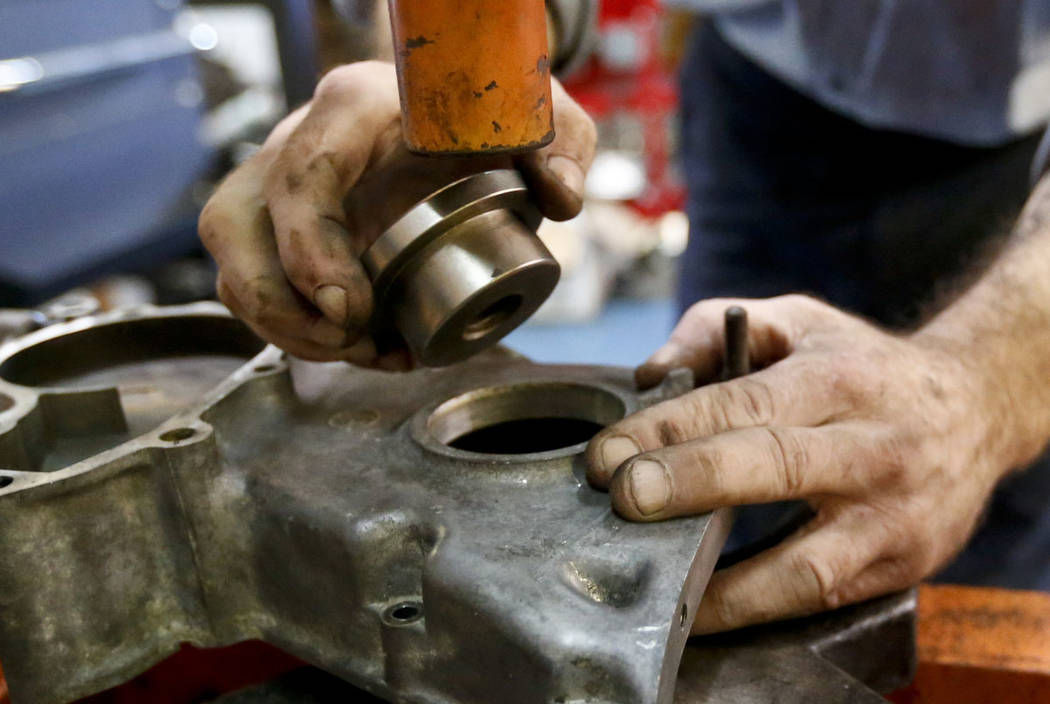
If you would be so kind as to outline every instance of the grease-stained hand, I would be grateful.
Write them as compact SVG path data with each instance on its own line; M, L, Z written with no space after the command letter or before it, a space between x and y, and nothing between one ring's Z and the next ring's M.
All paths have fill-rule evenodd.
M529 183L546 217L567 220L581 208L584 176L594 155L595 137L593 123L556 81L552 84L556 139L547 147L524 156L477 159L435 159L410 155L403 145L396 77L391 63L363 62L334 69L320 81L312 101L290 115L276 127L259 151L226 178L206 205L199 220L200 239L218 263L217 293L224 304L264 339L299 357L319 361L341 361L398 371L413 364L403 344L378 349L368 332L373 306L371 284L358 258L396 216L436 188L467 174L490 168L518 167Z
M589 482L609 490L614 510L628 520L655 521L724 507L802 498L815 510L815 518L777 546L714 574L693 625L693 634L713 632L830 609L912 585L945 564L967 541L993 488L1006 470L1029 458L1018 456L999 423L1010 408L1000 389L964 351L920 331L910 336L893 335L811 298L795 295L765 300L709 300L696 304L682 318L668 342L635 372L639 387L653 387L673 368L690 367L701 384L716 380L721 367L724 310L731 305L742 305L750 314L749 351L757 372L734 380L710 384L635 414L599 433L588 446Z

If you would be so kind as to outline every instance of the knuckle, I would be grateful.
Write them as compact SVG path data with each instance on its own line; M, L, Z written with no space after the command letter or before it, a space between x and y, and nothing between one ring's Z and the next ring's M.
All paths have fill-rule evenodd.
M214 196L203 208L198 219L198 234L203 245L211 251L213 247L219 244L221 240L221 233L230 230L233 224L233 220L216 201Z
M332 99L342 99L354 93L359 87L362 77L362 73L358 64L346 64L332 69L319 80L315 92L315 98L320 101L324 101Z
M806 306L823 305L818 300L811 296L804 294L796 293L793 293L777 296L775 300L791 305Z
M786 497L796 497L801 495L805 488L804 483L805 470L809 460L807 448L795 435L781 429L767 427L761 429L768 436L773 465L777 470L776 475L780 481L779 491Z
M712 500L724 495L725 484L722 478L725 458L721 450L710 444L705 443L696 448L691 458L693 465L693 473L697 481L702 483L704 492Z
M862 466L867 468L865 485L870 489L893 493L914 488L917 482L921 482L923 473L915 470L919 467L929 466L923 459L926 453L924 440L915 433L909 431L904 433L883 431L877 434L868 450L870 455L863 458Z
M916 540L912 537L908 540L909 548L906 553L898 554L895 564L898 570L897 574L898 580L909 584L918 581L932 573L939 567L946 557L941 552L941 545L934 540Z
M361 61L339 66L331 70L321 78L315 90L315 99L322 102L331 100L342 101L368 94L377 81L388 79L390 68L386 63L379 61Z
M237 304L236 298L232 293L228 285L220 280L217 284L216 289L216 294L220 302L229 309L233 311Z
M793 576L797 578L800 592L800 600L805 604L811 600L806 595L812 595L815 599L815 607L820 610L828 610L836 608L841 605L838 590L842 576L841 567L831 560L817 558L807 552L797 552L791 559L790 569Z
M742 378L737 383L727 385L727 390L736 397L731 399L734 407L738 407L745 413L748 420L755 425L765 425L771 422L774 416L774 396L768 384L753 378Z
M659 447L669 447L686 441L690 435L687 418L688 414L684 414L677 407L670 412L656 419L653 427Z
M776 297L776 301L787 307L795 308L811 312L831 312L836 310L819 299L809 295L798 293L792 293Z
M720 298L712 298L700 301L691 305L686 311L683 317L693 320L705 320L722 314L725 308L731 305L730 299Z
M263 327L274 327L280 323L281 318L279 297L274 290L273 282L267 277L257 277L245 283L240 300L247 316Z

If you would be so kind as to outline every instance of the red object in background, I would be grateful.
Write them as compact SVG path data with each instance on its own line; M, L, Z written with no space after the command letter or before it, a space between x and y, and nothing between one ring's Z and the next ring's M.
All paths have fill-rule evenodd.
M210 700L221 695L271 680L308 664L260 641L249 641L224 648L200 649L187 645L148 671L124 684L93 696L80 700L77 704L190 704Z
M259 641L250 641L223 648L200 649L187 645L148 671L124 684L81 700L76 704L193 704L210 700L224 694L268 681L307 665L303 662L274 647ZM0 669L0 704L28 704L9 700L6 682Z
M602 132L602 125L622 121L638 125L643 141L641 154L647 177L647 189L630 204L644 215L653 216L684 207L685 189L672 164L670 135L677 112L678 96L673 71L662 60L660 51L663 16L659 0L602 0L599 17L600 47L583 67L564 81L565 87L594 119Z
M895 704L1045 704L1050 701L1050 593L947 585L922 585L919 590L917 647L919 663L915 679L910 686L887 698Z

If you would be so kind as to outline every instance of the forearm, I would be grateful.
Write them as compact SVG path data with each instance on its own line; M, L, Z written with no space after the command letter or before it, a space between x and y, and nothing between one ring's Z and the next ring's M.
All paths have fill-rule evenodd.
M971 288L914 335L914 341L941 347L957 355L968 364L988 403L986 410L1003 426L999 437L1000 447L988 449L999 454L1004 470L1020 466L1034 458L1050 438L1050 178L1050 174L1041 180L1021 215L1009 245L992 266Z

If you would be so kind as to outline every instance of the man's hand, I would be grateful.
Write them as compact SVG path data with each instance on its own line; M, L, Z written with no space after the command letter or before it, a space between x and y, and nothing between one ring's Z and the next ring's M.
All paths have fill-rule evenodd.
M804 295L764 300L708 300L690 308L666 344L635 372L641 387L656 385L673 367L690 367L701 384L715 380L722 364L723 313L730 304L744 306L750 317L749 350L756 373L728 382L712 384L640 412L602 431L588 446L589 481L609 489L614 510L629 520L654 521L731 506L795 499L807 499L817 517L778 546L713 575L693 627L693 633L707 633L829 609L911 585L944 565L967 541L994 486L1006 470L1033 456L1039 445L1018 448L1003 420L1016 411L994 378L969 355L933 336L896 337Z
M433 190L467 174L490 168L518 167L532 188L545 215L556 220L574 216L581 207L584 176L593 156L595 137L593 123L554 80L553 91L556 137L548 147L521 157L493 157L482 159L432 159L408 155L401 138L400 110L394 66L379 62L364 62L335 69L321 80L313 100L279 123L258 153L229 176L206 205L199 221L200 238L220 266L217 288L220 299L259 335L296 356L319 361L343 360L365 366L393 369L407 369L412 362L405 348L379 351L368 333L373 304L371 284L358 258L394 219Z

